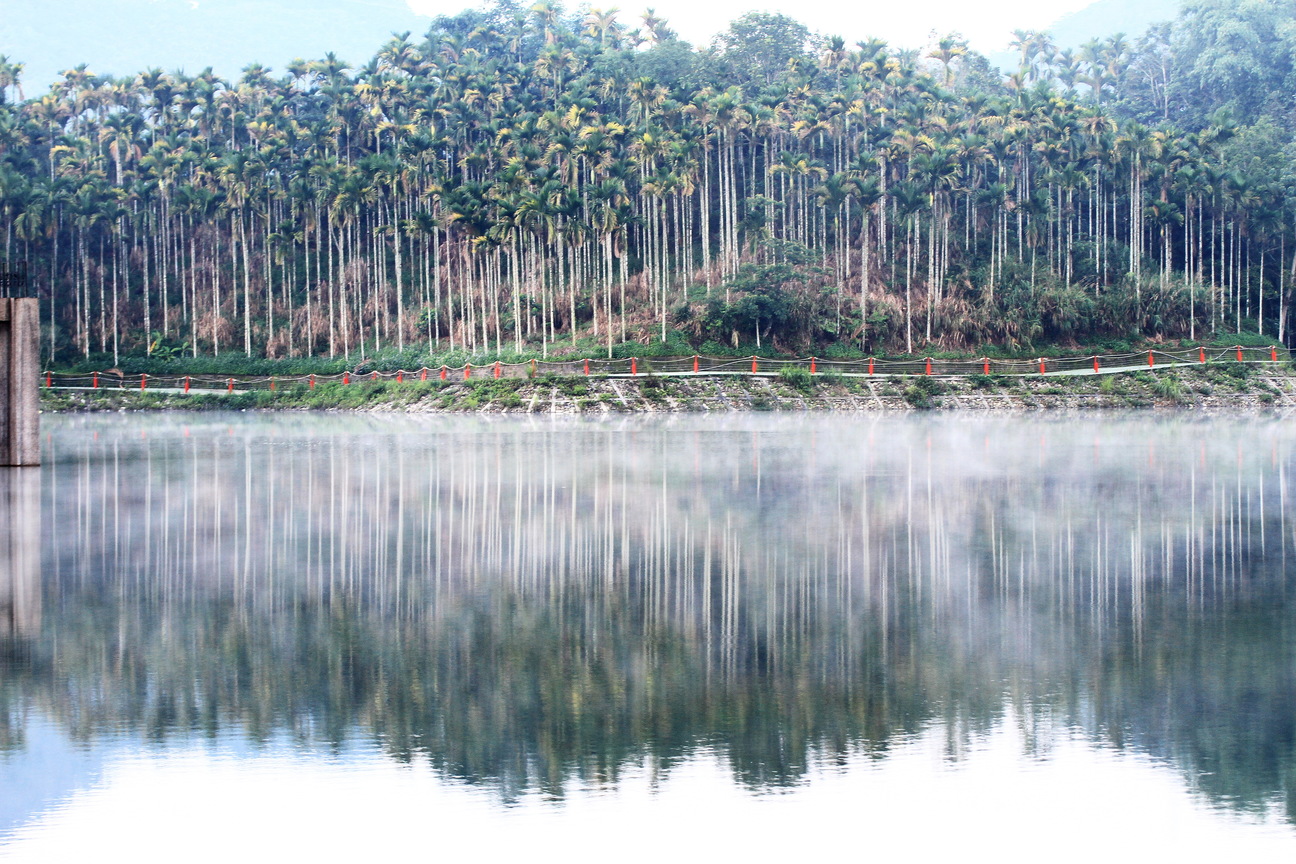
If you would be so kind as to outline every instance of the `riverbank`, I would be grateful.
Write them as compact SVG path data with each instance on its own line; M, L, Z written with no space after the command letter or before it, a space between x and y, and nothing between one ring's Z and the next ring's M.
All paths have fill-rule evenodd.
M601 377L574 376L457 381L388 381L295 385L272 391L182 394L130 389L45 389L41 395L42 412L163 410L356 410L410 413L534 413L572 414L829 410L899 412L922 410L1002 411L1061 411L1143 409L1173 409L1220 413L1296 408L1296 372L1288 365L1216 364L1092 375L1042 376L854 376L791 374L767 377L745 375Z

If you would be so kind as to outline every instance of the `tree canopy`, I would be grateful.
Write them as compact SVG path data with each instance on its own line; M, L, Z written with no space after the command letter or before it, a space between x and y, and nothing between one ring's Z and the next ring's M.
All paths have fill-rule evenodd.
M747 13L705 49L687 45L652 11L628 24L613 10L572 13L549 1L527 8L509 1L436 19L423 37L397 33L363 64L333 55L289 61L281 71L251 64L236 81L151 68L124 79L71 68L43 94L22 79L22 63L0 57L0 253L8 265L25 259L42 302L44 354L55 360L165 350L221 355L364 357L377 352L549 353L629 350L649 342L686 350L735 350L905 352L1120 339L1199 339L1251 331L1289 341L1292 256L1292 63L1296 12L1275 0L1195 0L1171 23L1058 51L1046 33L1017 32L1018 69L1001 76L953 33L918 51L812 33L787 16ZM747 320L761 303L752 274L800 261L777 291L799 313L719 333L714 322Z

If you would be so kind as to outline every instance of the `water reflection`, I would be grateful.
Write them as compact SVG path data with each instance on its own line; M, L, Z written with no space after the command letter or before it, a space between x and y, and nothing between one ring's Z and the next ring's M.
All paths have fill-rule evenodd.
M41 619L40 574L41 570L40 471L33 468L2 468L0 472L0 639L10 643L14 637L33 636L39 628Z
M812 768L880 758L939 728L946 758L956 763L1005 722L1039 759L1074 734L1169 761L1209 800L1248 811L1296 813L1296 648L1287 564L1296 526L1287 511L1296 436L1279 424L1129 420L773 418L642 420L603 422L169 416L164 418L60 418L52 423L43 477L41 590L12 566L12 618L0 697L5 747L20 749L25 718L37 711L78 742L126 732L162 744L240 733L265 742L286 735L307 749L371 742L397 760L427 762L444 775L495 788L506 798L616 783L629 768L664 776L701 750L718 754L739 781L761 791L798 784Z

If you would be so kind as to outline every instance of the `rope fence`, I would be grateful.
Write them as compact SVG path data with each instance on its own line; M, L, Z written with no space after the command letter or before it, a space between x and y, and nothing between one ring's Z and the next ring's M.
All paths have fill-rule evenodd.
M811 357L791 359L751 358L720 358L700 356L610 359L532 360L516 363L494 362L482 365L426 367L415 370L348 372L330 375L243 376L199 375L128 375L112 371L84 373L43 372L44 388L127 390L213 394L303 387L310 389L326 384L355 385L378 382L437 382L554 376L598 376L622 378L649 376L735 375L776 377L791 369L815 376L867 377L872 376L1075 376L1204 365L1223 362L1263 365L1291 363L1291 354L1286 348L1233 346L1228 348L1155 349L1138 352L1037 359L943 358L892 359L872 358L846 360Z

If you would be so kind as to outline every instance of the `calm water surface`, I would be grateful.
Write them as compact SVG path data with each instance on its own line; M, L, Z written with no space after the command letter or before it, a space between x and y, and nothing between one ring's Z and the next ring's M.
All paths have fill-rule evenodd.
M47 418L44 468L0 474L0 859L19 861L91 860L116 847L142 859L229 860L233 855L503 857L561 861L746 855L753 858L957 854L981 847L1072 861L1148 854L1158 860L1293 860L1296 832L1296 425L1278 419L698 416L607 420L173 415Z

